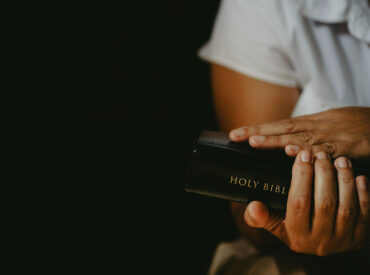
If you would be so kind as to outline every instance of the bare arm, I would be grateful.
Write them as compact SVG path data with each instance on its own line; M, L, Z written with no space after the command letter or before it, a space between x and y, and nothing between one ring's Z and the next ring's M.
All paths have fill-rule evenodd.
M219 125L222 131L227 132L238 127L289 118L292 112L299 95L299 90L295 88L280 86L254 79L241 74L216 64L212 64L212 74L213 96L214 104ZM243 219L246 205L235 203L231 203L231 209L237 226L240 232L246 236L257 245L262 246L269 245L273 240L273 236L264 231L247 226Z
M222 131L228 132L232 129L242 126L255 124L289 118L292 112L299 95L299 90L296 88L284 87L254 79L218 65L212 63L212 78L214 103L220 127Z

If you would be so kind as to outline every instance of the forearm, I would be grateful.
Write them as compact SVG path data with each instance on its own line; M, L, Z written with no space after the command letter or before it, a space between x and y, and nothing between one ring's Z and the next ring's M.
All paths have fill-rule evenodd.
M252 125L286 118L290 117L299 94L298 89L283 87L253 79L217 65L212 65L213 100L219 125L221 131L228 132L232 129L242 126ZM243 216L245 211L246 205L237 203L231 203L231 210L237 227L241 234L246 237L261 248L280 242L275 237L263 230L250 227L244 222Z
M299 89L280 86L273 84L257 80L238 73L218 65L212 65L212 72L213 100L220 129L226 132L241 126L251 125L288 118L290 117L299 95Z

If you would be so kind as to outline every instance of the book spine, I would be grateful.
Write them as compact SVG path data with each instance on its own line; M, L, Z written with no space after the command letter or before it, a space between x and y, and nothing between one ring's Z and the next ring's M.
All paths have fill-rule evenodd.
M252 162L246 163L241 161L229 159L216 154L194 150L191 154L190 157L185 186L186 191L193 192L201 194L243 203L248 203L254 200L262 201L270 210L280 212L285 212L288 193L290 184L291 174L273 170L266 167L257 166Z

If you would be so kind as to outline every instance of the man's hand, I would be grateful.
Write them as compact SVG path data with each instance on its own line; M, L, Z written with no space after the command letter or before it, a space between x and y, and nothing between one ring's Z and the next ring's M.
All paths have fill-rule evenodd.
M296 156L298 152L304 149L311 150L314 154L322 150L334 158L342 156L359 159L363 158L370 159L370 108L362 107L346 107L344 108L332 109L316 114L304 116L268 123L246 127L237 128L230 132L230 140L238 142L249 141L250 145L255 148L285 148L286 153L290 156Z
M266 206L259 202L253 202L248 205L244 217L247 224L253 227L264 228L279 238L292 250L297 252L322 256L360 248L367 242L370 232L370 184L365 176L359 176L355 179L353 174L351 162L345 157L336 159L333 166L326 153L320 152L316 154L314 164L311 152L303 149L297 156L292 169L292 180L288 197L286 217L282 218L270 214ZM314 205L310 204L312 195L314 199Z

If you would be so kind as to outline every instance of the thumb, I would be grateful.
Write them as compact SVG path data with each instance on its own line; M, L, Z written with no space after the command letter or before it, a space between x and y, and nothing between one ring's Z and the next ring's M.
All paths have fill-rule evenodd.
M284 223L284 218L280 216L270 214L268 208L262 202L256 201L252 201L247 207L243 217L245 221L249 226L258 228L262 228L268 231L283 241L287 240L286 239L286 235Z
M244 218L247 224L252 227L260 228L264 228L268 223L270 214L268 208L262 203L258 201L251 201L253 202L249 203L244 214Z

